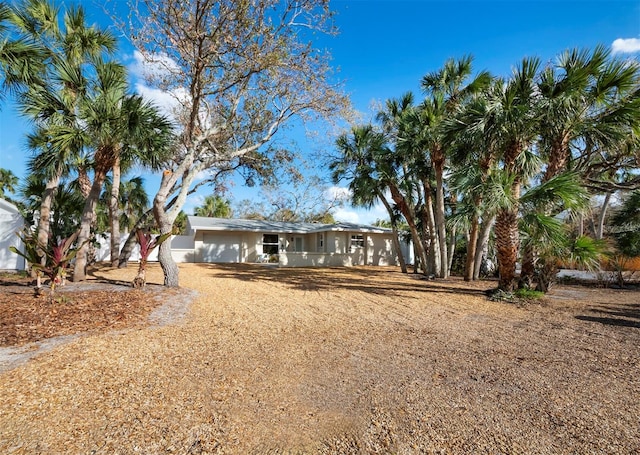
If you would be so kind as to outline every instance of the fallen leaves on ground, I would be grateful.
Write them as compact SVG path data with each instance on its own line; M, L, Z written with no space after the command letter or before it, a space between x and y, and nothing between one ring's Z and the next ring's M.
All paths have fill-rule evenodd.
M73 290L73 286L60 287L53 300L49 299L47 288L44 295L36 297L30 279L16 276L0 276L0 347L15 346L57 336L120 329L147 322L149 313L161 303L151 291L130 289L123 286L113 286L107 290Z

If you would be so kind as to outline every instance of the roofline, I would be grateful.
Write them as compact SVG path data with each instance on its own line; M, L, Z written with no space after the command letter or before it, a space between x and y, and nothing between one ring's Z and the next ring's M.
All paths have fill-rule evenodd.
M287 233L304 234L326 232L352 232L375 233L383 234L392 233L391 229L367 225L359 225L355 224L351 225L345 223L329 224L322 224L306 223L298 227L293 227L297 224L303 224L294 222L269 221L238 219L224 219L231 223L234 221L247 221L259 223L267 223L272 225L262 227L238 226L231 229L227 226L214 226L203 224L193 223L193 218L203 218L207 219L207 217L188 216L189 225L194 232L198 230L205 231L219 231L260 232Z

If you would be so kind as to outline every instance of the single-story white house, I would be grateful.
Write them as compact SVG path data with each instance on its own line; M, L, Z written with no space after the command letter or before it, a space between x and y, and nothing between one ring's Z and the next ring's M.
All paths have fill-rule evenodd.
M281 266L289 267L312 266L338 266L371 265L378 266L397 265L397 255L394 248L391 229L348 223L326 224L230 219L189 216L188 221L189 236L193 238L193 251L186 248L185 235L172 239L172 249L175 260L185 262L210 263L276 262Z
M25 270L26 266L24 258L10 251L10 247L15 246L19 251L24 251L24 246L16 234L24 228L24 219L16 206L3 199L0 199L0 270L5 271L18 271Z

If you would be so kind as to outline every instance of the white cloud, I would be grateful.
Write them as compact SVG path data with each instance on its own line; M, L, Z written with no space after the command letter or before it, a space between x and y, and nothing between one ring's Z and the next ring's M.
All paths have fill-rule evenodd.
M615 40L612 44L612 53L633 53L640 52L640 39L636 38L632 38L624 39L620 38Z
M352 210L349 210L345 208L337 208L333 215L336 221L342 222L355 223L361 223L360 217L358 213Z
M137 93L141 95L144 99L151 102L159 108L163 114L170 118L175 119L177 111L183 103L189 99L188 91L184 88L180 88L169 91L156 88L149 85L149 81L167 79L171 79L173 74L179 73L180 69L176 62L164 53L146 54L136 50L132 56L132 60L128 65L129 72L135 80L135 88Z
M151 102L160 109L162 113L171 119L175 119L176 113L180 109L182 104L189 98L186 89L181 88L170 92L148 86L142 83L136 83L135 86L136 92L146 100Z
M136 77L140 79L169 77L180 72L180 68L176 62L165 53L144 54L136 49L133 55L133 61L129 66L130 72Z

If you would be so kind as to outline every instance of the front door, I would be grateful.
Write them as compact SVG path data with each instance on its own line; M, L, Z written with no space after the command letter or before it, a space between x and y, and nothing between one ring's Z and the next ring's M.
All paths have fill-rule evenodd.
M303 238L301 237L295 237L294 240L294 251L297 252L302 252L303 250Z

